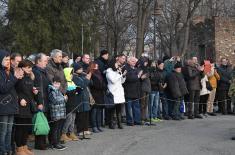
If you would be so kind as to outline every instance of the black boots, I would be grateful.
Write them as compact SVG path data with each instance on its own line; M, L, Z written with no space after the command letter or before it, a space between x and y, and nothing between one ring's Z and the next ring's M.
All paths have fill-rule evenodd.
M122 122L121 113L117 113L117 124L119 129L123 129Z

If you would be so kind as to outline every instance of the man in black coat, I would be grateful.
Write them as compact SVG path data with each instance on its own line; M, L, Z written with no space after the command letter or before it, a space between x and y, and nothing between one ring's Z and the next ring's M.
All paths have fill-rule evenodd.
M33 72L35 76L34 84L35 86L39 91L39 92L36 97L36 101L38 105L38 109L44 111L45 115L48 115L49 111L48 104L48 86L50 83L50 82L47 76L46 70L45 70L48 63L48 58L45 54L41 53L40 53L36 55L35 60L36 65L33 68ZM35 149L44 150L46 149L46 136L35 136Z
M108 66L109 52L106 50L102 50L100 53L100 54L99 58L98 58L94 61L98 64L100 72L102 73L102 76L103 74L105 78L105 72L104 74L105 70L109 67Z
M179 62L174 65L174 70L167 78L167 88L170 93L173 100L174 100L173 111L173 115L172 115L174 120L180 120L185 118L181 117L180 110L180 105L183 99L183 98L188 92L185 81L184 80L183 76L181 72L181 69L182 67L180 62Z
M124 82L124 87L126 102L128 102L124 105L126 105L126 111L127 125L131 126L136 125L140 125L141 123L141 118L140 105L139 100L141 91L141 86L140 79L142 75L142 71L141 73L135 66L137 61L137 59L133 57L129 57L131 58L128 58L128 63L125 68L127 71L125 84Z
M231 102L229 97L228 94L228 93L230 86L232 78L232 69L228 64L228 60L226 58L222 58L221 60L221 64L219 68L218 69L218 73L220 76L220 81L219 81L217 90L218 94L219 107L219 111L223 112L221 113L224 114L233 114L231 106Z
M190 119L194 119L194 117L202 119L203 118L199 113L199 102L200 98L201 82L201 75L204 68L201 67L198 63L197 57L192 57L189 64L188 63L185 69L185 75L184 75L187 80L187 87L189 91L189 96L188 113L188 118Z

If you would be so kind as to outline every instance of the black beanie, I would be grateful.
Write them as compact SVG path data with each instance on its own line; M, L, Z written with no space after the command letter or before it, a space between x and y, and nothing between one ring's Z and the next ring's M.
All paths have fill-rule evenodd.
M182 66L181 62L178 62L174 65L174 69L178 68L182 68Z
M161 60L157 60L157 64L158 66L164 62Z
M107 50L101 50L100 52L100 56L102 56L109 53Z
M83 67L81 63L74 63L73 66L75 72Z

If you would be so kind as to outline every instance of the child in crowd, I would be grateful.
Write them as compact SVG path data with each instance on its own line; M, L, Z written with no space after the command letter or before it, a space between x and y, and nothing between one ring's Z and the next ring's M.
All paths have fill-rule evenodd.
M79 91L77 97L76 102L79 103L79 106L77 110L78 114L77 118L77 122L80 122L78 123L77 124L77 130L80 136L81 134L82 136L83 132L86 134L90 134L89 130L88 132L89 122L89 115L90 107L89 98L89 94L88 87L90 83L91 75L93 73L84 73L83 71L82 64L78 63L77 63L75 64L74 65L74 70L73 81L77 87L78 88L77 90Z
M51 86L50 84L48 90L49 95L49 99L50 117L50 127L51 129L49 135L49 141L52 149L63 150L65 150L67 147L60 144L60 138L62 130L64 120L66 117L66 110L65 103L67 99L67 96L65 96L61 93L59 89L61 84L60 78L56 76L53 78L53 82Z

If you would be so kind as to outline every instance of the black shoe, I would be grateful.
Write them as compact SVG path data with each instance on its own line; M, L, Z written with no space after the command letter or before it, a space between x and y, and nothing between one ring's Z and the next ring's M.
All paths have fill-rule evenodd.
M231 140L235 140L235 137L232 137Z
M202 119L203 119L203 116L202 116L199 114L195 116L195 118Z
M171 120L172 118L168 116L166 116L165 115L164 120Z
M109 126L110 129L115 129L115 127L113 123L112 122Z
M134 126L134 123L127 123L127 126Z
M97 128L99 132L103 132L103 130L99 127Z
M208 115L213 116L218 116L214 113L208 113Z
M35 149L38 150L47 150L48 148L46 145L44 146L35 146Z
M188 116L188 119L194 119L194 116Z
M183 116L180 117L181 120L185 120L185 117Z
M54 145L53 147L54 149L62 151L63 150L67 149L68 148L62 145L56 144L58 145Z
M180 117L173 117L173 120L180 121L181 120Z

